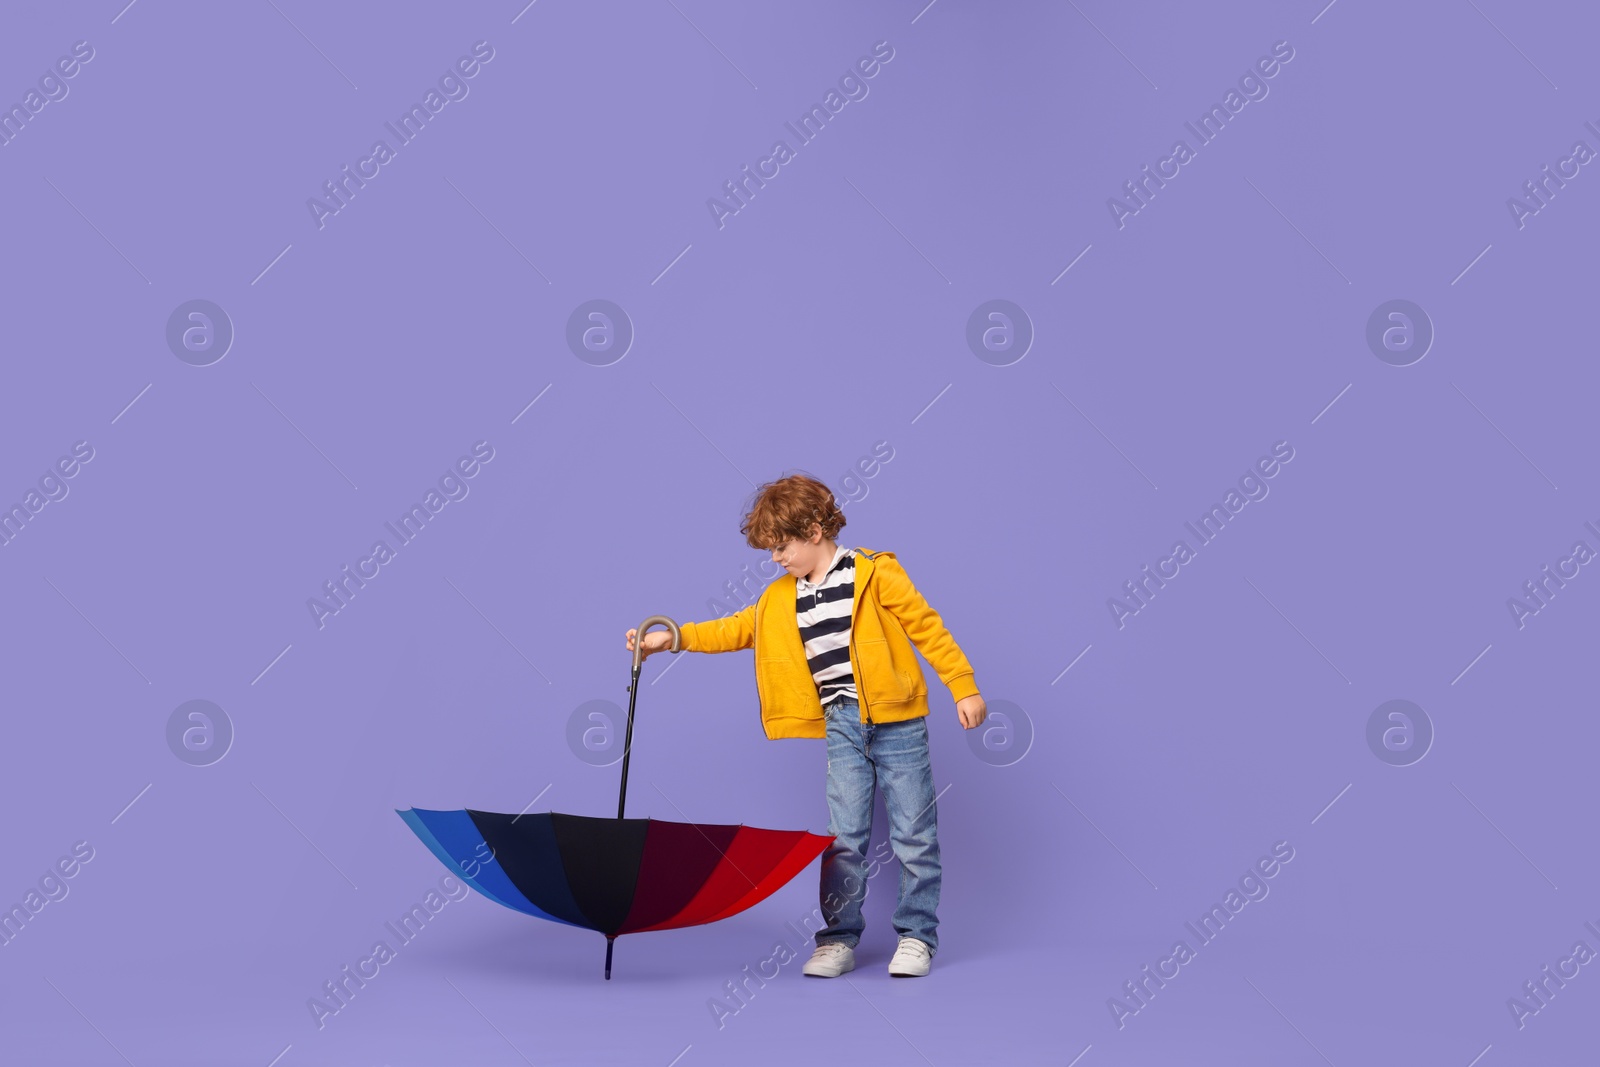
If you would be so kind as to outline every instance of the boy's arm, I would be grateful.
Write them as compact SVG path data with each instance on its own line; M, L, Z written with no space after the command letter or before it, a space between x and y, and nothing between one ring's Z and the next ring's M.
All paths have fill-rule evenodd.
M741 650L753 647L755 602L735 614L708 621L680 623L681 650L712 653Z
M908 636L951 692L956 702L979 693L970 663L941 619L911 582L903 567L892 556L875 558L874 580L879 584L878 601L898 619Z

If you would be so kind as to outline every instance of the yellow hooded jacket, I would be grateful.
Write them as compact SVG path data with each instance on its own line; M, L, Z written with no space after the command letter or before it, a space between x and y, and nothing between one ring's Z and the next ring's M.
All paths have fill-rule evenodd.
M957 701L979 692L971 665L940 618L914 586L893 553L856 548L849 654L863 722L900 722L929 714L926 683L913 647L924 656ZM817 687L806 658L796 616L796 577L786 573L769 584L755 603L733 615L714 620L680 624L681 645L684 651L725 652L754 648L756 684L763 727L768 738L825 738L825 722Z

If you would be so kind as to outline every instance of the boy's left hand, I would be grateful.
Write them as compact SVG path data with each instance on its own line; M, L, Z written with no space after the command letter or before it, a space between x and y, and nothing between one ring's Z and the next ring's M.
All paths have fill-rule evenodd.
M971 729L980 725L984 722L987 714L986 705L982 696L977 694L957 700L956 709L962 726L966 729Z

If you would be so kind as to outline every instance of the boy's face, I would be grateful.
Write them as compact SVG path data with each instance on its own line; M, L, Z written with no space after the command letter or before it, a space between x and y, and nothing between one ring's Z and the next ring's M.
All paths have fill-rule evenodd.
M792 538L772 547L772 559L784 566L786 572L801 577L809 577L832 558L835 546L823 539L820 526L814 526L811 538L806 540Z

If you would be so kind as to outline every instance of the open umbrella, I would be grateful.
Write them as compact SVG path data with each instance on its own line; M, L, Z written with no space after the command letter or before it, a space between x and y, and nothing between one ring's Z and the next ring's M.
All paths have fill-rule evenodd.
M644 634L657 623L671 630L673 653L682 649L679 625L664 615L647 617L636 632L617 815L615 819L550 812L515 815L474 810L409 809L397 812L428 847L454 874L487 898L525 914L601 932L606 936L605 979L610 980L614 939L622 934L676 928L719 921L757 904L797 875L834 840L833 836L729 824L700 824L623 817Z

